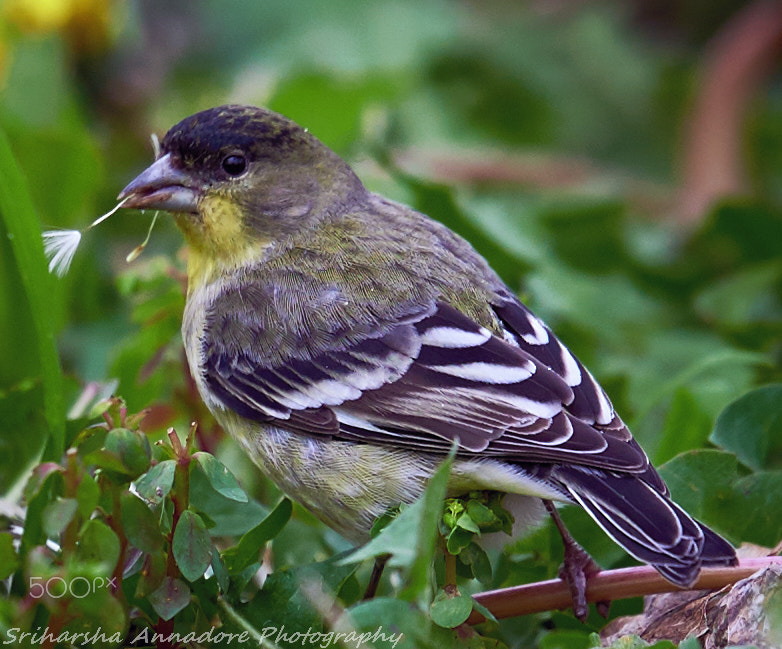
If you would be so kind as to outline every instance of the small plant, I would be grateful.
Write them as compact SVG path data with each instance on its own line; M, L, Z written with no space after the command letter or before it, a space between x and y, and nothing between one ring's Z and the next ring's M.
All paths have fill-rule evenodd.
M13 572L6 634L9 640L25 640L43 646L100 642L109 647L130 640L131 644L174 646L189 634L194 638L209 632L211 641L222 625L216 606L221 600L228 608L258 569L264 544L286 524L292 508L286 499L258 525L242 536L237 545L219 550L208 529L214 525L206 511L215 506L209 499L240 505L249 499L229 470L211 454L194 450L194 425L183 443L172 428L165 439L151 446L139 425L145 413L130 415L121 399L113 398L99 405L103 422L88 426L76 435L61 464L47 461L34 469L25 490L27 516L17 551L8 532L0 536L6 578ZM242 637L243 631L218 631L223 641ZM192 489L195 480L202 486Z

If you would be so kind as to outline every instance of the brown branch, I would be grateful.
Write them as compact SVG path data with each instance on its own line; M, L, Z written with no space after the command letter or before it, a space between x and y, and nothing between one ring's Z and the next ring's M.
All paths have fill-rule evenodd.
M757 0L739 10L713 39L706 53L701 69L701 84L690 115L682 144L683 156L682 183L680 195L680 217L683 223L693 225L703 218L712 202L726 195L747 191L749 187L744 160L744 125L751 102L776 68L782 46L782 4L775 0Z
M498 619L568 608L571 604L571 595L567 584L560 579L545 581L479 593L473 596L476 601L487 608ZM630 568L603 571L589 577L586 592L587 601L615 600L681 590L666 580L651 566L639 566ZM782 565L782 556L742 559L739 566L720 568L704 568L691 590L716 590L741 580L770 565ZM467 622L474 625L485 620L483 616L474 611Z
M585 158L548 153L512 152L490 148L425 150L420 148L409 148L395 152L393 160L399 168L416 176L455 186L507 186L527 188L537 191L553 190L593 196L595 186L613 187L618 194L632 204L634 208L649 218L664 218L673 211L677 201L673 188L614 169L603 167Z
M409 172L451 184L510 185L548 189L569 189L581 187L605 176L607 172L588 160L574 156L565 156L517 151L512 153L496 149L447 149L433 150L413 147L394 153L394 163Z

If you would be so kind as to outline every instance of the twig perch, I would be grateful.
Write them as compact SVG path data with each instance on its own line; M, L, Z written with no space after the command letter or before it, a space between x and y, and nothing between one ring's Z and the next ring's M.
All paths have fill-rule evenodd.
M487 608L498 619L568 608L572 602L571 594L567 584L559 578L546 581L479 593L473 596L476 601ZM629 568L603 571L589 577L586 590L586 601L615 600L681 590L661 577L657 571L648 565ZM742 559L739 566L722 568L704 568L692 590L716 590L748 577L764 567L775 564L782 565L782 556ZM472 625L484 621L483 616L474 611L467 622Z
M778 68L782 44L782 5L777 1L757 0L743 6L722 28L709 45L702 64L700 88L690 113L681 148L683 152L682 183L680 197L681 221L694 227L708 214L707 210L714 201L726 195L749 191L750 187L743 150L747 147L744 127L752 101Z

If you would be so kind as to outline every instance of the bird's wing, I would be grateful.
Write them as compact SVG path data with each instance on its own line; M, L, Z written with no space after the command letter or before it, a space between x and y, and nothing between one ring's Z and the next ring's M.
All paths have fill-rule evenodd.
M604 391L578 359L569 351L547 326L522 303L513 297L509 297L494 309L504 328L505 337L559 375L566 384L573 390L574 398L567 406L568 412L586 422L618 430L625 425L617 418L612 405ZM629 431L625 429L626 437L630 437Z
M517 300L495 308L506 329L504 340L445 303L433 304L357 340L340 339L339 343L317 354L270 365L259 360L251 350L230 351L207 329L203 342L202 368L204 381L225 407L253 421L276 421L286 429L347 440L443 453L458 439L460 452L524 462L565 462L623 471L642 471L649 462L617 417L600 387L559 341Z

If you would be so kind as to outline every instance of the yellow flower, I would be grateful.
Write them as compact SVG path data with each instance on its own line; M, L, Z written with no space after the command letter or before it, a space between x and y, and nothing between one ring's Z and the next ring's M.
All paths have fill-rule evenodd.
M94 52L103 48L106 44L111 13L111 0L7 0L3 9L3 19L23 33L30 34L38 34L61 33L66 37L72 50L76 52Z
M8 0L5 6L4 12L7 21L26 33L48 33L62 30L72 14L75 0Z

